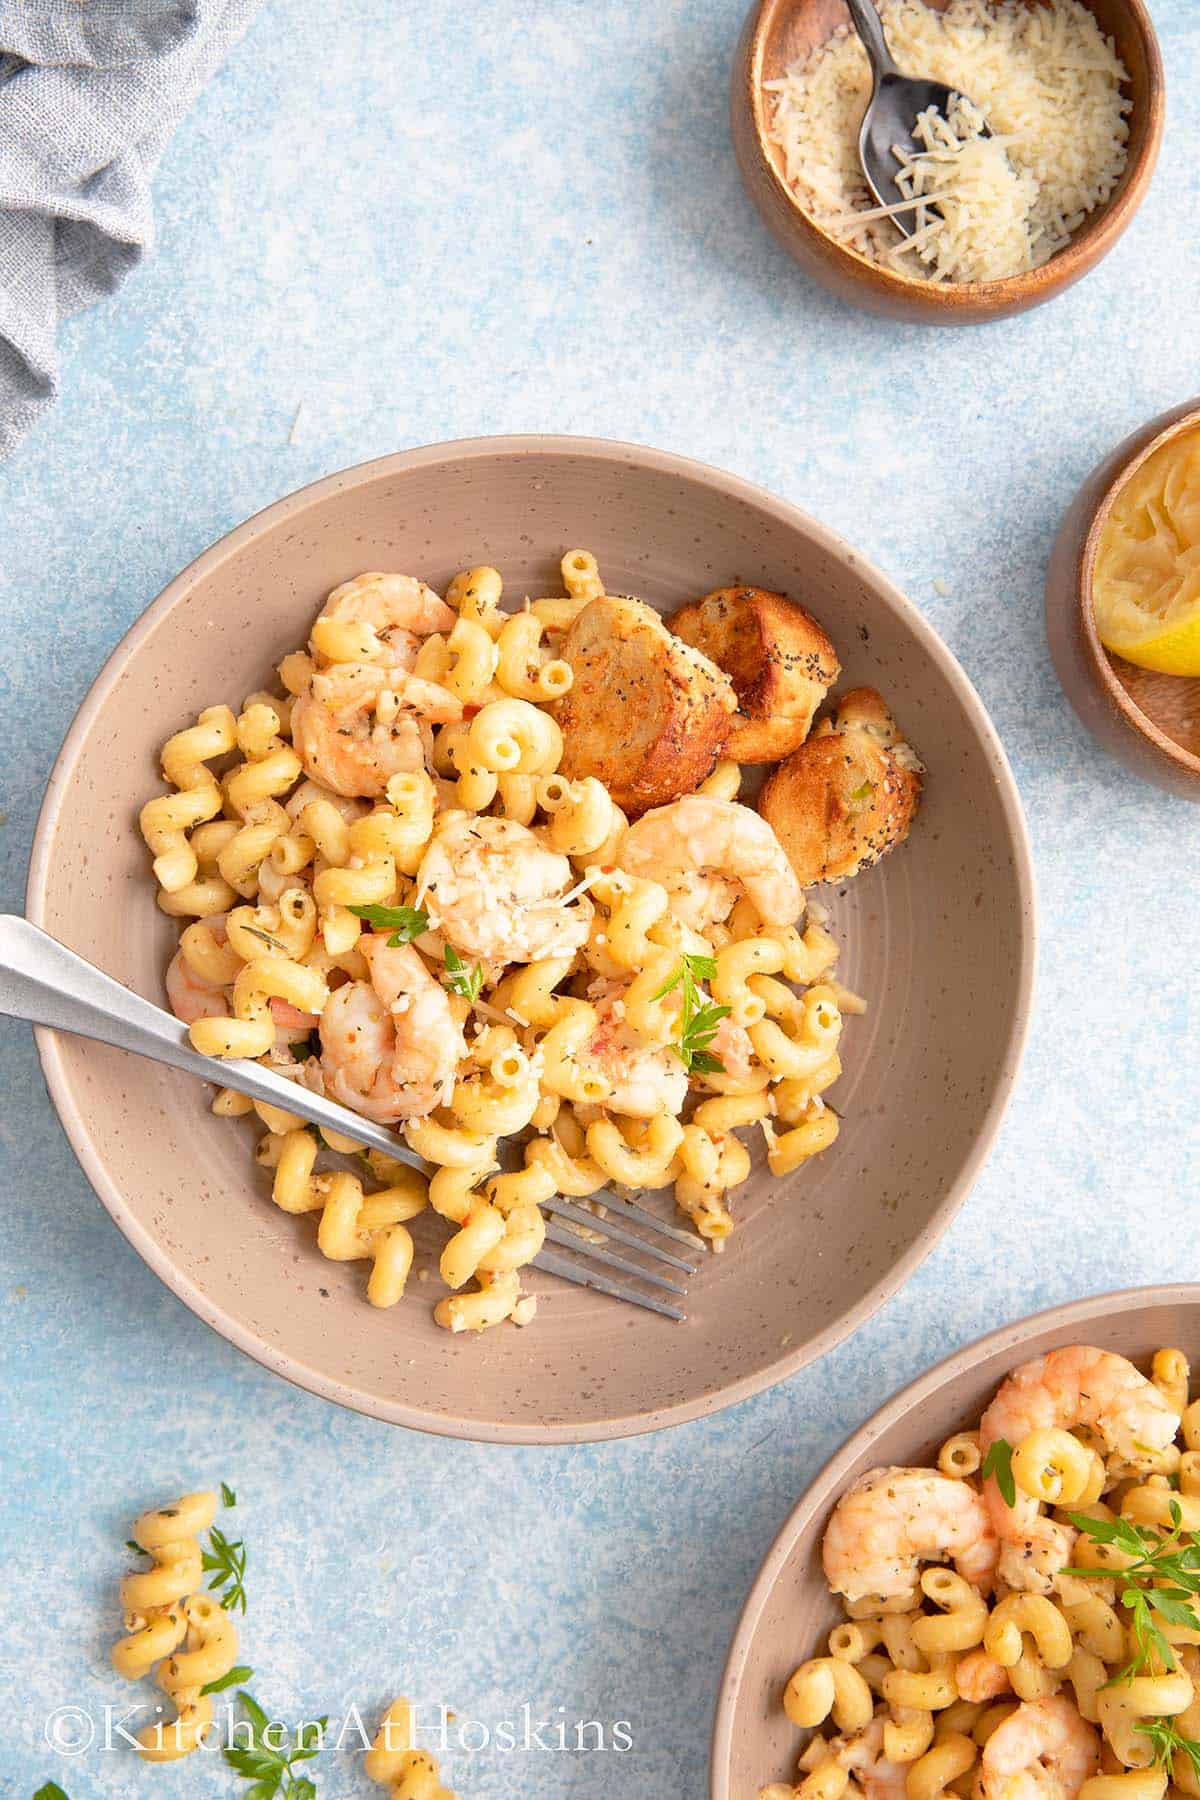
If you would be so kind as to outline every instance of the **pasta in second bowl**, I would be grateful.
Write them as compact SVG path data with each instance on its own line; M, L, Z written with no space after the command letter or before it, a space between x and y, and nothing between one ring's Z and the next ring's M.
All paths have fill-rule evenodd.
M628 447L555 439L486 442L408 453L316 485L240 528L176 580L117 650L80 714L51 783L31 870L29 915L72 947L161 1004L163 974L184 925L188 970L203 1048L259 1055L282 1015L307 1028L347 961L365 992L362 930L418 899L414 879L455 905L463 854L492 855L539 808L552 920L613 920L626 899L587 874L587 844L602 848L603 783L559 782L552 704L571 682L534 608L489 633L471 579L503 569L509 600L564 593L559 561L573 543L595 552L609 591L639 595L664 614L726 580L751 578L814 607L839 646L843 688L873 683L901 697L904 721L932 774L913 844L849 886L825 888L844 989L868 995L836 1101L854 1123L798 1173L772 1179L762 1149L734 1207L738 1229L690 1288L688 1323L678 1327L532 1272L521 1283L540 1304L536 1327L464 1345L433 1322L439 1289L417 1286L447 1248L408 1178L383 1171L370 1222L389 1247L368 1272L376 1305L415 1290L395 1311L365 1307L354 1232L363 1183L321 1192L322 1259L309 1221L314 1139L278 1128L264 1141L279 1210L255 1197L244 1128L213 1118L196 1087L98 1048L40 1037L51 1088L86 1170L127 1236L198 1313L263 1362L327 1396L395 1421L471 1436L542 1441L617 1435L693 1417L758 1389L827 1348L893 1291L951 1217L991 1139L1016 1068L1032 979L1031 899L1024 831L1004 758L965 678L917 614L844 546L784 503L692 463ZM406 678L422 683L434 756L395 695L375 695L369 732L355 726L355 691L390 630L363 570L409 570ZM482 1070L457 1085L489 1114L458 1123L472 1138L497 1135L525 1106L523 1043L497 1018ZM460 912L443 970L405 945L387 949L396 982L426 980L444 1000L486 963L485 921ZM443 1170L447 1218L479 1182L445 1135L446 1115L421 1104L409 1140ZM635 1176L651 1151L667 1167L667 1119L597 1138L608 1174ZM485 1242L464 1208L449 1275L526 1261L529 1242ZM127 823L140 812L164 900L154 907L143 846ZM553 959L539 928L517 980ZM722 991L742 1005L747 973L729 968ZM432 789L443 804L432 843L423 816ZM214 807L203 757L227 771ZM439 838L465 833L437 873ZM575 1024L563 1014L560 1050L571 1059ZM366 945L376 965L388 940L378 929ZM504 1193L511 1215L536 1197ZM166 740L166 794L154 765ZM588 1127L588 1093L569 1098ZM345 1078L371 1101L351 1059ZM350 820L332 802L358 794ZM363 1028L346 997L346 1033ZM428 1051L438 1025L411 1034Z
M1200 1351L1200 1286L1142 1289L1065 1305L997 1331L948 1359L881 1408L819 1474L778 1537L749 1596L730 1654L714 1731L712 1800L784 1800L828 1792L925 1800L946 1792L986 1800L1020 1791L1061 1793L1063 1800L1163 1799L1169 1784L1137 1722L1142 1715L1187 1715L1185 1735L1195 1739L1200 1713L1193 1691L1195 1625L1178 1630L1149 1609L1143 1630L1112 1571L1134 1567L1113 1522L1135 1523L1155 1547L1177 1511L1187 1544L1196 1528L1200 1413L1189 1368ZM1189 1792L1194 1778L1182 1755L1174 1776Z

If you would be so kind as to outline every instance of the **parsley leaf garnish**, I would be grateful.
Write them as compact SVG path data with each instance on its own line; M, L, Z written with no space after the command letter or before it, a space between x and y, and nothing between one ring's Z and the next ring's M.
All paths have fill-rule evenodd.
M1192 1600L1200 1594L1200 1545L1182 1532L1182 1511L1174 1498L1168 1506L1173 1529L1164 1533L1124 1519L1096 1519L1080 1513L1067 1513L1072 1525L1092 1542L1109 1549L1126 1562L1123 1568L1113 1559L1101 1558L1099 1568L1070 1568L1065 1572L1084 1579L1110 1579L1115 1573L1122 1584L1117 1597L1129 1614L1133 1647L1131 1659L1113 1678L1113 1683L1127 1681L1144 1672L1175 1669L1177 1659L1160 1624L1200 1630L1200 1617Z
M202 1695L210 1695L224 1690L241 1682L245 1682L253 1676L253 1669L242 1664L233 1667L223 1675L204 1685L200 1690Z
M1185 1736L1178 1731L1175 1721L1167 1718L1145 1720L1135 1725L1134 1729L1149 1736L1153 1747L1155 1764L1170 1768L1176 1753L1181 1753L1187 1757L1196 1776L1200 1779L1200 1743Z
M388 939L388 947L394 947L409 943L428 929L429 921L427 913L422 909L405 906L394 907L373 904L364 906L353 906L349 908L350 912L360 919L381 930L389 930L392 934Z
M251 1746L223 1749L225 1762L238 1773L255 1784L245 1795L246 1800L315 1800L316 1786L308 1776L295 1774L294 1765L313 1759L322 1749L327 1717L299 1726L293 1735L282 1722L271 1720L249 1693L243 1689L237 1694L251 1729Z
M236 1494L228 1484L222 1481L220 1485L221 1498L223 1507L227 1508L231 1508L235 1507L237 1503Z
M483 983L483 968L478 962L469 968L453 947L447 944L444 950L444 957L447 973L444 984L451 991L472 1002L479 996Z
M982 1463L981 1472L984 1478L994 1476L1003 1499L1009 1508L1015 1506L1016 1486L1012 1468L1013 1447L1009 1441L1002 1437L995 1440L989 1448Z
M216 1591L224 1610L246 1612L246 1599L244 1584L246 1553L242 1540L231 1541L215 1524L209 1532L209 1549L202 1552L202 1568L214 1575L208 1586L210 1591Z
M682 994L679 1043L670 1047L690 1073L725 1073L724 1063L707 1048L712 1041L722 1020L730 1014L732 1008L704 1001L697 984L701 981L711 981L718 971L715 958L684 952L671 976L651 998L658 1001L679 986Z
M68 1797L63 1789L54 1781L48 1781L39 1788L33 1796L33 1800L68 1800Z

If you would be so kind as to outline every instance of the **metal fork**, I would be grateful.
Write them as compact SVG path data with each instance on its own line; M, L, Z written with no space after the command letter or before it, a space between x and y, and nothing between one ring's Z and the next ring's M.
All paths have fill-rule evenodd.
M282 1108L429 1173L426 1163L395 1133L251 1060L215 1060L193 1049L184 1023L132 992L20 916L0 915L0 1013L109 1044ZM641 1206L603 1190L589 1200L602 1206L602 1214L557 1196L541 1204L550 1217L544 1250L533 1260L535 1268L682 1322L686 1316L680 1304L702 1253L696 1237ZM580 1235L585 1231L606 1240L602 1247Z

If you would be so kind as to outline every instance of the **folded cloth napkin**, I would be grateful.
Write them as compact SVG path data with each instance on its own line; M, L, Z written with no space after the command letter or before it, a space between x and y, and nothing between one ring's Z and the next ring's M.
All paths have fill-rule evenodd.
M260 0L0 0L0 460L8 454L56 393L57 382L56 332L60 321L115 289L153 241L150 178L177 122L255 13Z

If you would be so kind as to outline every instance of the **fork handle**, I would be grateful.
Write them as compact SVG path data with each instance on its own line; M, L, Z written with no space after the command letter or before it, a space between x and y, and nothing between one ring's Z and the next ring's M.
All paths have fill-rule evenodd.
M97 1041L143 1056L299 1115L423 1170L426 1165L400 1138L388 1130L254 1062L241 1059L214 1059L200 1054L190 1045L185 1024L114 980L25 919L12 915L0 915L0 1013Z
M899 73L889 48L881 19L873 0L845 0L853 23L867 53L876 87L884 76Z

